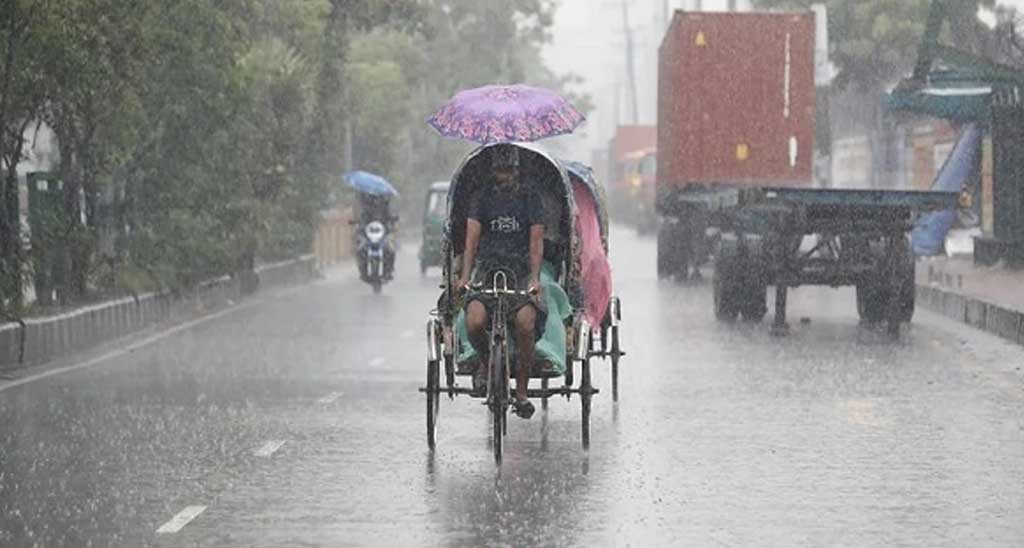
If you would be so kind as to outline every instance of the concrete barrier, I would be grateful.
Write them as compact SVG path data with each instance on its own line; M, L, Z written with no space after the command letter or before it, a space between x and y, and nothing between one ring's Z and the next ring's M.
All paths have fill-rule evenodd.
M9 370L28 365L37 364L114 339L119 338L160 322L188 317L237 303L242 297L241 287L237 279L227 276L202 283L196 289L177 295L166 293L154 293L124 298L88 306L55 316L25 319L24 327L14 322L0 324L0 370ZM316 272L316 258L311 254L298 259L259 266L256 270L260 287L265 288L303 283L312 279ZM24 356L21 360L22 340L24 335Z
M989 304L987 308L985 329L989 332L1014 341L1018 341L1020 328L1021 314L1018 312L1006 309L997 305Z
M988 305L987 304L977 300L971 299L966 301L966 315L965 319L966 323L976 328L985 329L986 325Z
M966 315L966 300L963 296L949 292L945 292L942 297L942 308L945 315L950 318L961 322L965 321Z
M918 305L952 319L1020 344L1024 345L1024 311L1011 310L995 304L959 294L943 288L925 285L916 285L916 298Z

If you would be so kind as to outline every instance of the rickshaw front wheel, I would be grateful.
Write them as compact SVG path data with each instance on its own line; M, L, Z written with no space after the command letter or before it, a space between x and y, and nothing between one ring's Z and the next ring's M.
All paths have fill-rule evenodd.
M439 411L440 391L440 363L436 360L427 360L426 407L426 418L427 440L428 446L431 451L435 450L436 442L436 430Z
M500 463L502 459L502 453L503 437L505 433L509 392L508 387L508 374L505 368L505 355L506 349L502 343L491 345L491 363L490 380L491 384L490 405L493 427L493 448L496 462Z

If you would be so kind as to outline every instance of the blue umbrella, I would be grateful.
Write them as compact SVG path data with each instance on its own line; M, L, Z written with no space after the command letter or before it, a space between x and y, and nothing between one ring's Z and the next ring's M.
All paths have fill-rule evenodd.
M345 173L344 178L352 188L362 193L381 196L386 195L397 196L398 192L389 182L382 177L378 175L363 171L357 170Z

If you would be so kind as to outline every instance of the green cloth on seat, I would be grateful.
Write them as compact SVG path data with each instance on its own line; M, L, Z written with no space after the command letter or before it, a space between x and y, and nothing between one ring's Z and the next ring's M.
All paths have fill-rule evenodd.
M565 372L566 342L565 321L573 315L567 294L556 282L554 274L555 269L550 263L544 262L541 271L541 283L548 311L544 332L535 345L535 361L549 361L552 365L552 369L560 375ZM465 320L465 311L460 311L456 318L455 327L462 351L456 360L460 363L478 359L477 353L469 341ZM510 337L510 344L514 347L514 338Z

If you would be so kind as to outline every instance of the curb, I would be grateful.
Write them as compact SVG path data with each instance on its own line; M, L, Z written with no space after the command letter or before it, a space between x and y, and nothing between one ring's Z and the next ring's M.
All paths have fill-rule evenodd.
M1024 312L1008 309L998 305L932 286L916 284L916 302L923 307L946 317L998 336L1024 346Z
M193 315L198 311L205 311L230 306L244 298L239 281L225 276L217 279L204 282L186 294L175 296L168 293L152 293L95 304L54 316L25 319L23 324L13 322L0 324L0 370L9 371L38 364L130 334L164 321ZM266 288L307 282L316 276L316 258L308 254L297 259L256 267L260 288Z

